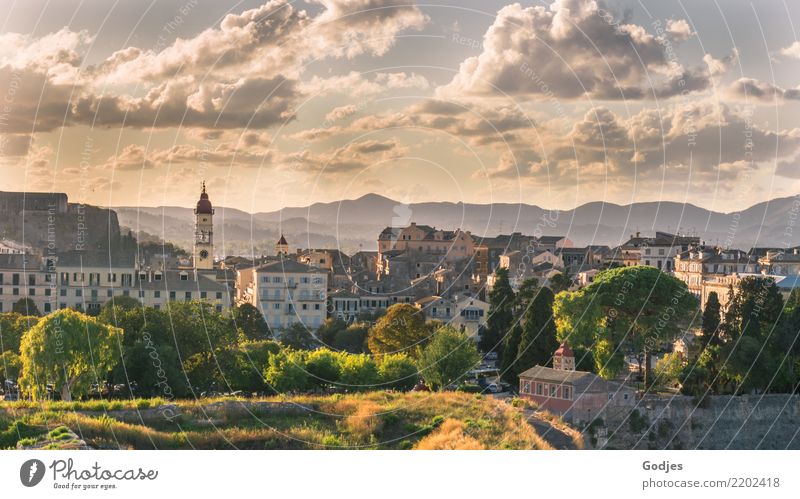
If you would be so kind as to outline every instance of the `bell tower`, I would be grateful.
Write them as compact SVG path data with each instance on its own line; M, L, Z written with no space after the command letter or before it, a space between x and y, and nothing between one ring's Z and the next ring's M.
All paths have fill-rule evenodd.
M209 270L213 269L213 218L214 210L208 196L206 191L205 182L202 183L202 191L194 212L196 216L195 229L195 240L193 254L193 268L201 270Z

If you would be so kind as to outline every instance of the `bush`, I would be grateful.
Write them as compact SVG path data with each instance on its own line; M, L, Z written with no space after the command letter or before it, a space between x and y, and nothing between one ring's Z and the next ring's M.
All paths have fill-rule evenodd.
M363 354L342 354L341 359L341 370L340 383L347 389L353 391L364 391L372 389L378 384L379 380L378 368L374 360L369 355Z
M309 353L306 357L306 369L310 377L310 382L318 386L324 386L339 381L340 373L341 369L340 364L340 356L333 352L327 349L320 349Z
M414 387L419 379L419 373L414 363L411 358L404 354L387 354L382 357L378 369L380 381L385 387L400 390L409 390Z

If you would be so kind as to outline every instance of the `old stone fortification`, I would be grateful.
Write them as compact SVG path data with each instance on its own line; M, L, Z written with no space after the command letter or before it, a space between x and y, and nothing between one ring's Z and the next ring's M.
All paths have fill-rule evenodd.
M68 203L66 194L4 192L0 191L0 235L6 238L26 243L41 253L47 253L46 248L59 251L82 250L86 251L107 249L109 241L118 241L120 237L120 228L116 212L112 210L87 205Z
M598 422L584 430L587 447L621 449L800 449L800 395L770 395L710 396L700 403L695 397L681 396L646 397L639 402L634 410L626 413L608 414L606 420Z

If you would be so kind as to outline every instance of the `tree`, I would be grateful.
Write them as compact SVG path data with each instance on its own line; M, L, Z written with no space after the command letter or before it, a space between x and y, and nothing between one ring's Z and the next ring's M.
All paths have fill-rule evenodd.
M369 327L366 323L355 323L350 325L345 329L338 332L333 341L332 345L334 349L351 353L368 353L367 342Z
M559 293L555 298L554 313L559 339L593 351L598 374L606 378L613 377L624 365L624 352L639 352L644 360L644 383L647 388L651 381L651 354L677 338L697 308L697 299L689 293L685 283L652 267L644 266L633 266L607 270L599 273L590 285L577 291Z
M320 344L310 329L301 322L296 322L291 325L280 332L279 337L280 344L287 348L299 350L309 350L314 348Z
M572 279L565 273L558 273L549 278L548 286L553 293L554 294L558 294L559 292L566 291L572 286Z
M720 345L719 332L721 321L721 308L717 293L712 291L708 296L702 318L702 333L703 331L702 343L703 347L710 345Z
M552 314L554 299L553 291L547 288L540 288L524 317L521 337L519 343L516 363L514 369L516 375L535 365L547 366L559 344L556 335L556 328Z
M515 383L517 374L516 369L516 364L519 347L522 335L522 325L518 322L511 327L511 331L504 336L503 341L502 355L500 355L501 375L504 381L511 383Z
M128 296L113 296L103 304L97 316L99 321L109 324L114 324L117 313L126 312L143 308L142 304L135 298Z
M95 319L79 312L67 308L53 313L43 319L23 336L21 346L21 354L23 365L21 383L25 390L36 400L46 397L46 385L51 382L61 394L62 400L72 400L72 396L86 394L92 382L98 383L103 381L118 359L118 346L122 340L123 333L121 329L101 323Z
M0 388L6 380L16 381L19 377L22 367L22 362L18 354L13 351L8 350L0 354Z
M339 382L341 370L340 363L341 356L328 349L323 348L308 353L306 357L306 369L310 377L310 381L314 384L321 387Z
M260 310L247 302L238 306L233 309L233 316L236 327L243 332L246 339L251 340L263 340L269 338L269 329L263 316Z
M41 316L41 313L35 303L34 300L28 297L24 297L16 301L12 306L12 312L17 313L21 315L28 316Z
M374 388L380 381L378 370L375 360L371 356L364 354L341 354L340 366L341 366L340 384L348 391L366 391Z
M317 329L317 336L322 343L327 346L333 346L336 339L341 333L347 329L348 325L345 321L339 318L329 318Z
M653 381L653 386L660 388L673 388L680 384L681 375L685 364L681 355L677 352L672 352L657 361L654 371L655 377Z
M436 331L428 345L423 349L418 362L420 372L428 384L436 389L442 389L462 378L479 363L480 357L473 341L464 333L460 332L448 325Z
M480 347L482 351L486 352L502 350L502 340L511 330L514 320L513 308L515 301L515 294L510 284L508 268L498 268L495 273L495 283L489 294L489 301L490 305L486 329L481 338Z
M389 388L400 390L409 390L414 387L419 380L419 373L415 364L411 358L404 354L388 354L381 357L378 367L378 372L381 384Z
M423 313L412 305L406 304L395 304L388 308L385 315L381 317L369 331L368 336L369 350L376 355L405 352L413 357L417 356L419 348L428 340L431 331L426 327Z
M217 311L212 303L204 301L189 301L187 302L170 302L166 312L168 319L167 332L171 337L181 358L187 359L198 353L203 353L208 360L215 350L237 344L237 331L232 318Z
M35 325L41 318L34 316L26 316L15 313L0 313L0 350L6 351L7 350L19 352L21 339L25 332Z
M265 379L272 389L279 393L297 392L308 390L312 385L305 367L305 352L285 349L276 354L270 354L268 362L264 372Z

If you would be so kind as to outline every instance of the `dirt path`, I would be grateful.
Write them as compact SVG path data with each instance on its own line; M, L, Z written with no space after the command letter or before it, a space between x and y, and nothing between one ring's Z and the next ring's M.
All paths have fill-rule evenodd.
M556 450L574 450L583 448L583 442L580 433L576 430L561 424L556 425L547 418L545 414L535 411L524 411L524 416L526 420L536 431L536 432Z

